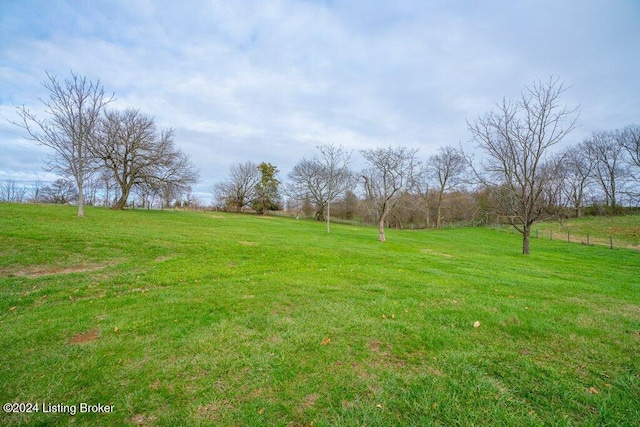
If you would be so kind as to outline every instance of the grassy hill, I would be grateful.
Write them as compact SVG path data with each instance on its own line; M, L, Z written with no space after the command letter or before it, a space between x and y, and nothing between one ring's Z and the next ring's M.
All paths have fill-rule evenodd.
M0 402L38 403L39 413L0 413L0 425L162 425L588 425L638 425L640 417L640 252L533 239L531 256L522 256L520 236L489 229L467 228L427 231L388 231L388 242L379 243L375 228L334 225L328 236L320 223L282 218L170 211L115 211L87 208L85 218L77 218L72 207L0 204ZM43 403L80 409L80 403L112 405L113 413L43 413Z
M538 231L539 237L544 238L553 237L560 240L569 240L573 242L586 243L588 238L589 244L610 245L610 238L613 239L614 247L626 247L636 249L640 249L640 214L619 216L606 217L608 216L585 217L577 219L568 219L560 222L554 221L541 222L534 226L534 230Z

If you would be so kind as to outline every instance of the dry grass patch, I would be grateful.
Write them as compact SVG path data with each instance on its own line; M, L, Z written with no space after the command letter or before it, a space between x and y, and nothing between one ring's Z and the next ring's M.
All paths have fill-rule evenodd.
M55 266L39 265L27 266L16 269L6 269L0 270L0 276L5 277L16 277L37 278L56 275L64 275L76 273L81 273L97 271L101 270L116 264L115 262L108 262L106 263L83 263L71 266Z
M99 335L99 329L95 329L79 334L77 334L70 338L69 341L70 344L80 344L94 341L98 339Z

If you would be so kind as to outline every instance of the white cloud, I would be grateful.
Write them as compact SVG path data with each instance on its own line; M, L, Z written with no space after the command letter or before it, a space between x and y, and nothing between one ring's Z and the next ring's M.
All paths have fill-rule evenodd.
M106 89L117 94L116 108L134 107L156 118L160 126L176 128L176 140L201 169L202 190L225 176L231 162L267 160L278 165L284 175L300 158L312 156L317 145L328 142L355 149L399 144L420 147L423 158L445 144L467 143L469 137L465 122L492 107L492 103L504 97L517 97L525 84L557 73L573 88L567 94L567 102L582 104L582 127L574 133L576 141L596 128L616 128L640 117L640 78L635 71L640 65L635 51L640 43L639 6L633 2L587 3L579 1L473 2L266 1L100 2L71 2L59 1L9 2L0 6L0 39L8 41L0 47L0 100L5 108L13 102L38 108L37 96L46 96L40 84L48 70L63 78L72 70L91 78L100 77ZM35 148L30 154L17 146L16 133L6 122L0 125L0 152L0 169L5 174L28 174L31 164L18 169L13 159L25 156L35 160L43 154Z

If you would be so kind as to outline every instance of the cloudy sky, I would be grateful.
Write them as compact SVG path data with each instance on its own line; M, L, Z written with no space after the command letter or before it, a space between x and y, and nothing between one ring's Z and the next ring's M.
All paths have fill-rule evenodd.
M42 112L39 97L48 97L41 84L46 78L45 70L64 80L72 71L93 80L99 78L107 91L117 95L113 108L134 107L154 117L160 126L175 128L175 143L190 156L200 171L201 181L195 189L204 203L212 200L207 189L226 176L230 164L247 161L267 161L279 167L283 178L302 157L312 158L318 145L330 143L354 150L354 162L359 165L358 149L401 145L418 148L424 160L441 146L461 144L471 150L466 122L489 110L497 100L518 97L524 86L556 74L571 88L563 99L570 106L580 105L580 126L564 143L578 143L595 129L613 129L640 121L640 1L634 0L417 0L413 1L337 0L225 1L203 0L1 0L0 5L0 179L24 183L55 178L42 169L48 150L24 139L22 131L7 121L17 119L14 104Z

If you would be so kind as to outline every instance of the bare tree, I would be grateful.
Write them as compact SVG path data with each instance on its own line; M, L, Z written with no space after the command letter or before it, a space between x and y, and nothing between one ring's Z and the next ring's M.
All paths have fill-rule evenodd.
M530 234L532 224L548 212L544 197L545 188L558 173L559 162L553 162L550 150L575 128L578 115L578 108L569 108L560 104L560 99L566 90L557 77L550 77L546 82L536 81L532 87L527 87L518 101L503 101L492 110L480 117L473 123L468 123L468 127L474 139L486 156L482 164L482 173L475 173L487 187L500 190L500 200L509 223L523 235L523 254L530 254Z
M594 160L594 175L604 194L605 204L609 209L611 213L616 213L618 209L619 194L623 185L626 174L626 166L624 158L624 149L621 143L621 135L620 131L594 131L591 137L585 140L584 144L588 149Z
M40 203L43 197L42 192L43 185L41 181L40 180L36 180L31 188L31 196L30 201L33 203Z
M436 227L441 228L442 212L442 203L445 192L455 189L460 183L460 178L466 168L466 160L463 154L454 147L450 146L446 146L440 148L438 153L430 157L427 162L427 172L435 181L438 193L437 202L437 208Z
M49 186L45 186L42 190L43 198L44 203L65 204L74 202L78 199L79 195L78 191L74 182L68 179L58 179Z
M431 180L430 171L427 165L423 163L420 165L418 170L415 175L413 189L417 196L421 210L423 209L425 213L424 220L424 224L427 228L431 228L431 211L433 190Z
M631 178L634 182L635 186L631 196L640 197L640 126L636 125L629 125L622 130L621 135L621 143L623 147L627 152L626 158L628 163Z
M7 202L21 203L24 201L27 191L27 189L23 186L21 187L17 186L15 180L8 180L3 183L5 184L0 184L0 201Z
M53 75L47 73L48 80L43 83L44 88L49 92L49 100L40 99L46 108L47 119L40 119L24 106L16 106L21 122L11 122L26 130L29 139L54 150L47 163L48 170L57 172L66 177L72 177L75 181L78 192L78 216L84 216L83 184L91 169L91 158L88 148L101 113L105 105L114 100L114 96L105 96L104 89L99 79L93 82L72 72L71 78L61 82Z
M231 208L237 212L241 212L246 207L251 205L256 196L256 186L260 180L260 174L258 169L258 165L252 162L246 162L230 166L229 176L228 180L215 184L212 190L217 202L226 207Z
M352 185L354 181L353 175L349 168L350 162L351 152L347 152L340 146L335 146L330 144L326 144L319 147L321 155L317 160L323 167L325 171L326 183L326 204L327 208L326 223L326 229L328 234L330 231L330 224L331 206L334 201L348 190Z
M302 158L294 167L288 176L291 182L286 186L286 192L288 196L300 202L307 200L314 208L314 218L319 221L324 220L324 213L327 202L327 174L324 166L315 159L310 160Z
M575 216L579 219L582 215L582 209L587 188L591 182L594 168L594 158L590 151L590 147L586 144L582 143L577 146L572 146L565 150L561 169L562 179L562 189L569 205L573 208Z
M414 183L417 161L414 157L418 149L409 149L405 147L389 147L385 149L374 149L362 150L361 153L369 165L367 169L363 170L361 175L363 179L366 200L378 223L380 241L385 241L385 224L390 213L398 203L402 194L409 190Z
M315 205L315 218L320 221L325 220L327 233L330 233L330 226L331 204L347 190L353 183L353 175L349 169L351 152L347 152L341 147L327 144L319 147L320 155L315 157L311 160L303 159L296 165L288 176L292 183L289 189L291 195L301 201L307 199Z
M621 143L624 149L628 151L630 163L639 168L640 168L640 125L629 125L622 130L622 134Z
M133 109L122 111L110 111L105 114L91 146L91 153L108 169L119 186L120 196L114 205L113 209L124 209L133 187L139 185L146 185L159 191L161 187L170 184L184 192L198 180L198 174L186 155L176 148L173 142L173 129L158 131L154 119Z

